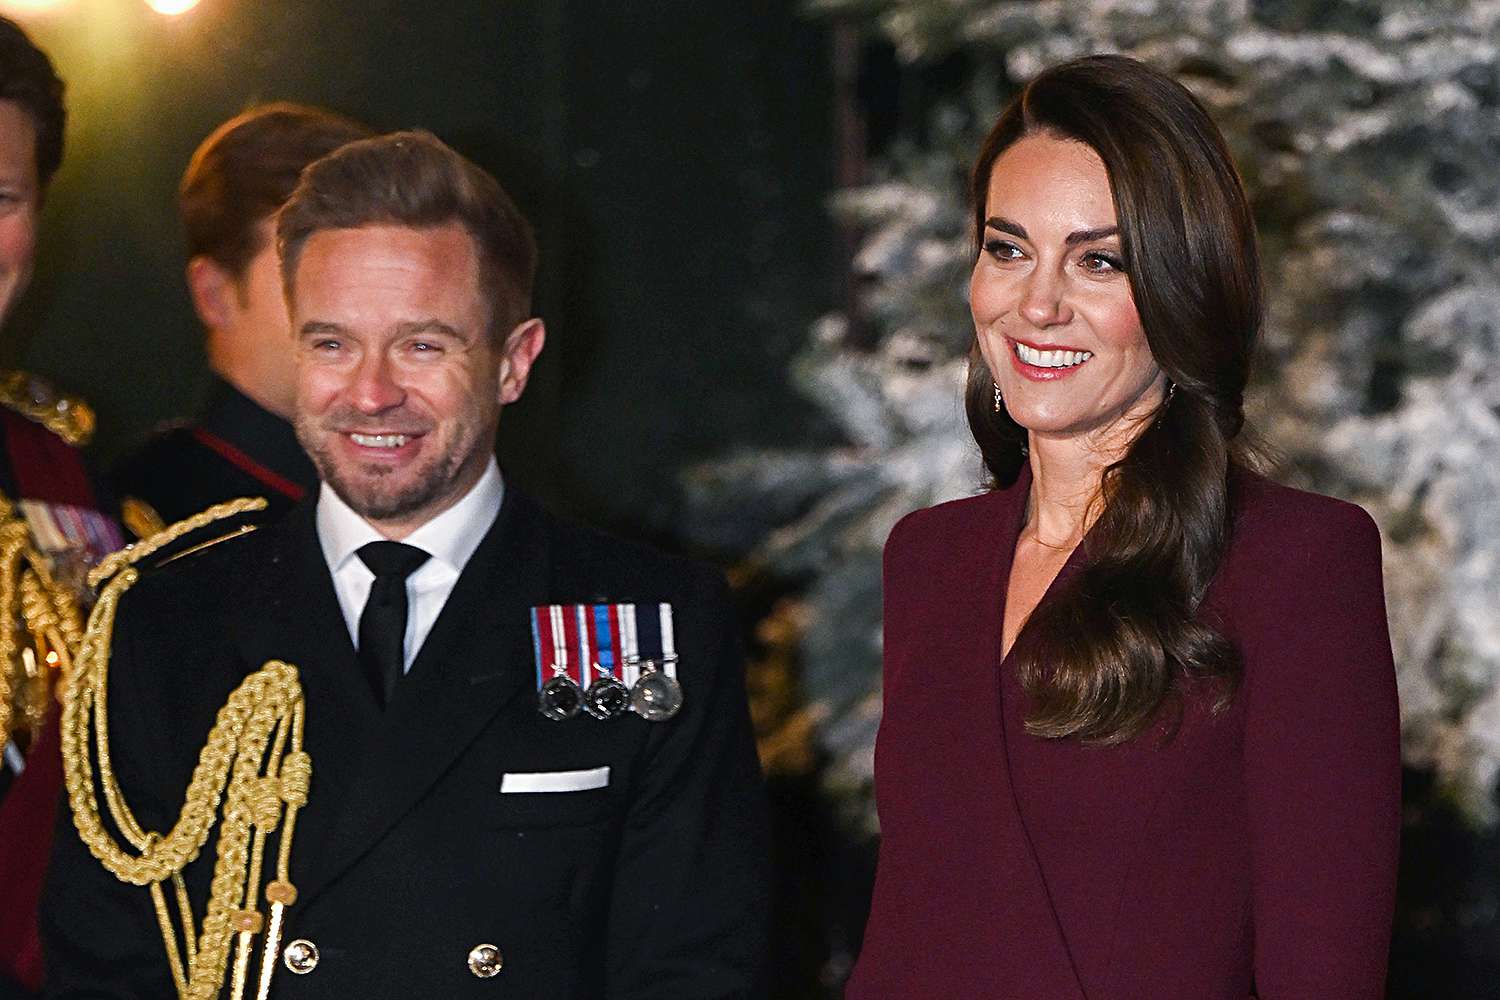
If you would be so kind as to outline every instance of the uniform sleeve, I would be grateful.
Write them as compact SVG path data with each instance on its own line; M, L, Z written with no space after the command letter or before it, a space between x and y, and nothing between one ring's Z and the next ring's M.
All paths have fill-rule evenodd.
M176 995L149 890L119 881L96 860L79 837L64 791L40 911L40 928L46 971L45 997L73 1000L155 1000ZM129 806L146 829L161 829L169 821L163 802L149 791L150 760L163 760L150 738L163 730L159 716L154 723L148 695L141 685L143 664L128 637L129 597L122 604L110 663L108 704L112 761ZM127 843L112 826L101 794L97 798L107 826L122 845Z
M768 925L770 879L766 803L748 712L737 631L724 584L716 575L707 574L675 608L684 703L678 717L658 725L633 788L615 872L610 913L608 996L611 1000L713 1000L761 996Z
M1276 554L1243 589L1256 596L1240 641L1245 654L1246 737L1244 751L1253 872L1254 969L1257 994L1263 1000L1353 1000L1382 997L1394 906L1400 815L1399 725L1395 678L1382 589L1379 534L1372 520L1360 509L1342 503L1297 528L1277 527Z

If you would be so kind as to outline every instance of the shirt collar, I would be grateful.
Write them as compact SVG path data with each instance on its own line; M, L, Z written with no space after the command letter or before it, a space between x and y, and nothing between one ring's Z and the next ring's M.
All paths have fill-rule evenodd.
M480 479L457 503L422 525L401 541L427 551L432 559L447 565L455 572L461 572L497 516L503 500L504 485L496 460L492 457ZM315 517L319 542L330 571L337 574L364 544L385 538L372 525L350 507L325 481L320 488Z

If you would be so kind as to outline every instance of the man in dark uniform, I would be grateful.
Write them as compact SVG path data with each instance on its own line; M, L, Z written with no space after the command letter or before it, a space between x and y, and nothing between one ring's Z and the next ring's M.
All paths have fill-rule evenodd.
M217 710L248 674L272 659L297 665L305 694L312 791L297 818L287 915L272 988L278 998L528 997L710 1000L759 995L768 903L767 825L730 604L717 572L556 520L502 477L492 457L500 409L520 397L544 338L542 321L528 316L536 253L529 226L493 179L426 133L399 133L348 145L309 168L277 222L297 357L296 428L322 479L320 490L280 522L188 553L147 574L121 598L108 677L112 760L126 799L146 829L170 830ZM66 829L59 832L42 913L51 997L167 997L168 965L147 889L119 882ZM578 664L591 697L631 662L636 642L674 668L682 702L646 700L627 713L605 696L576 715ZM213 860L202 856L185 868L189 892L201 914Z
M206 409L198 421L162 430L111 469L111 486L120 498L127 526L142 536L222 501L243 496L264 496L269 502L268 517L279 517L317 484L316 472L297 443L290 422L293 386L291 343L273 239L274 215L290 194L303 167L345 143L371 134L368 129L346 118L312 107L279 102L251 109L221 125L195 151L180 183L179 208L189 255L186 277L194 308L205 329L208 360L214 375Z
M94 419L87 405L53 391L45 381L21 372L0 372L0 523L24 522L28 545L62 585L79 584L87 565L121 544L118 528L103 514L77 449L92 435ZM42 965L36 926L36 908L62 780L57 751L55 712L51 712L49 673L30 647L10 651L15 661L0 664L0 858L0 998L31 996L41 985ZM4 320L31 277L39 215L45 189L61 162L64 129L63 86L49 60L12 21L0 17L0 324ZM8 559L0 565L8 592L14 594L21 567ZM0 614L22 617L18 606L0 607Z

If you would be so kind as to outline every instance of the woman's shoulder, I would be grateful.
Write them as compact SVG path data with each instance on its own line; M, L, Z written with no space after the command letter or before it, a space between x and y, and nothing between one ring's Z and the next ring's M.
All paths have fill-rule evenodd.
M1348 501L1285 485L1254 472L1237 468L1230 476L1230 500L1234 514L1231 551L1242 558L1258 555L1284 562L1292 558L1356 556L1379 551L1379 531L1373 519L1362 507Z
M915 510L902 517L893 527L887 540L887 550L911 546L926 547L934 545L966 545L972 538L972 530L990 524L1017 500L1013 489L1001 488Z

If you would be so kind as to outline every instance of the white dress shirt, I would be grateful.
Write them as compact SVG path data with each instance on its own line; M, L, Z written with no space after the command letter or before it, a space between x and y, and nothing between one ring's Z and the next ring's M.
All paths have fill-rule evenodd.
M480 480L458 502L401 540L428 553L430 558L407 578L408 615L403 647L403 671L408 671L437 619L463 569L496 518L503 499L504 485L496 462L492 457ZM317 535L352 642L357 646L359 621L375 576L356 553L366 543L386 539L323 482L315 511Z

